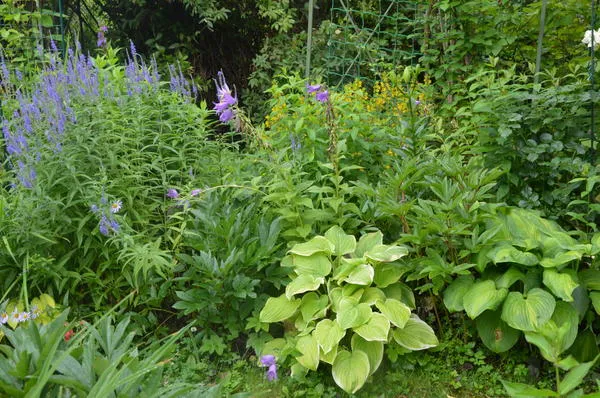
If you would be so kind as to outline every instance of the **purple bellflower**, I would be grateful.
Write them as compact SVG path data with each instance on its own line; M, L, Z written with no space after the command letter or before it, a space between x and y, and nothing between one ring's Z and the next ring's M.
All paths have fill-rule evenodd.
M175 189L168 189L167 192L166 196L169 198L173 199L177 199L179 196L179 194L177 190Z
M228 122L235 117L235 112L233 107L237 102L237 95L233 94L226 81L223 72L219 71L215 83L217 91L217 98L219 102L214 104L214 109L219 116L219 120L224 123Z
M318 92L315 96L316 100L323 103L327 102L329 98L329 94L327 90L324 91L320 92Z
M277 372L276 358L272 355L263 355L260 359L262 366L268 367L266 374L267 380L272 381L277 380L278 377Z

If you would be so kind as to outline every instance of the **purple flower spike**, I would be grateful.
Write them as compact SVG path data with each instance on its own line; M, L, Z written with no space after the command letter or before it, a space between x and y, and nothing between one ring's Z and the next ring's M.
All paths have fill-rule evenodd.
M309 93L315 93L319 91L322 87L323 86L319 84L313 85L309 85L307 84L306 86L308 94Z
M219 119L222 123L225 123L231 120L234 116L234 112L230 109L227 109L223 111L220 116Z
M317 101L322 102L327 102L329 98L329 94L327 90L317 93L315 97Z
M262 356L261 356L260 360L263 366L271 366L275 364L276 360L275 356L273 355L264 355Z
M194 197L197 196L203 192L203 190L201 189L195 189L190 192L190 196Z
M166 196L172 199L177 199L179 196L179 194L177 190L175 189L169 189L167 192Z

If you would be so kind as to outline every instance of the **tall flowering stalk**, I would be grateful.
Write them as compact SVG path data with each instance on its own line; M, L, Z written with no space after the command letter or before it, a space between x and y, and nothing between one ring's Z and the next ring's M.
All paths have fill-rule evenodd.
M227 83L224 75L222 71L219 71L215 82L217 93L217 98L219 102L215 103L214 109L219 117L219 119L222 123L226 123L235 118L237 111L235 106L238 102L237 98L237 94L233 94Z

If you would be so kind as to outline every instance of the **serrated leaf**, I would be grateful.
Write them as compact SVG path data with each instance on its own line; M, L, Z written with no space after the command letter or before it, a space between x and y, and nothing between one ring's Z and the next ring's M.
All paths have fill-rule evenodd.
M344 350L338 351L338 353L332 367L332 373L334 380L338 386L348 393L354 393L362 387L370 373L370 368L368 356L365 352L358 350L351 352Z
M280 295L282 296L269 298L265 304L259 315L260 322L267 323L279 322L287 319L294 315L301 303L301 299L295 299L291 300L287 298L285 294Z
M474 319L486 310L494 310L503 302L509 291L505 288L497 289L493 280L485 280L473 284L463 297L463 304L465 311L470 318Z
M333 226L323 235L335 246L334 255L341 256L352 253L355 251L357 245L355 237L351 235L347 235L340 226Z

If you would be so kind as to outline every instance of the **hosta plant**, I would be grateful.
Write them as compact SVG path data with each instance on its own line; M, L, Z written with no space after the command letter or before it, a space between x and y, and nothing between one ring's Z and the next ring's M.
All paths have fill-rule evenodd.
M281 357L290 351L295 357L296 364L292 368L292 373L300 373L317 369L321 361L331 365L334 380L346 392L353 393L359 390L380 365L386 344L392 344L401 350L413 351L426 349L437 345L438 341L431 327L410 311L414 306L414 297L411 290L399 281L406 269L395 261L406 255L409 251L403 246L383 244L382 232L375 232L364 235L357 242L354 236L348 235L339 227L333 226L322 236L317 236L306 242L294 245L282 262L282 266L292 268L291 279L283 295L269 298L260 314L260 321L266 323L284 322L285 338L272 340L263 347L262 353Z

